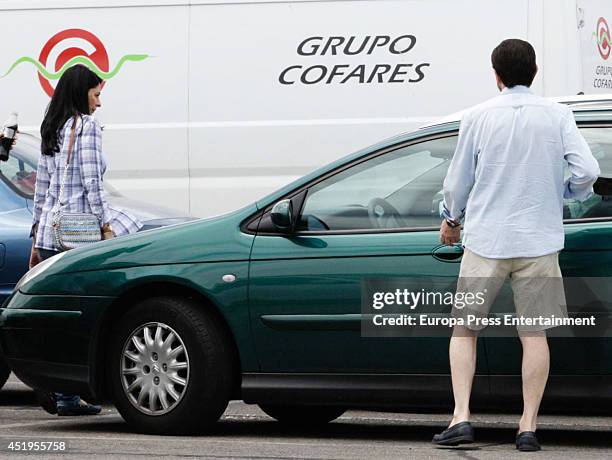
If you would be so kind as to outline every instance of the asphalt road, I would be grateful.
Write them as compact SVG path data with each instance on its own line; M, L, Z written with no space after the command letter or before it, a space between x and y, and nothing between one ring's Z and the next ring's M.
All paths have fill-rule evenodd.
M570 458L593 459L612 459L612 417L542 416L538 432L544 451L532 454L515 452L513 442L517 415L474 415L477 442L469 447L437 449L430 444L431 436L445 426L449 416L438 414L404 414L351 411L326 427L313 430L298 430L284 428L264 414L255 406L232 402L213 433L195 437L169 437L133 434L112 406L104 407L102 415L91 417L59 417L50 415L37 407L32 391L12 376L0 395L0 458L97 458L112 459L141 458L152 459L173 457L177 458L336 459L482 459L525 458L531 456L539 458L564 459ZM68 449L62 454L39 455L10 452L7 447L11 442L48 441L67 442Z

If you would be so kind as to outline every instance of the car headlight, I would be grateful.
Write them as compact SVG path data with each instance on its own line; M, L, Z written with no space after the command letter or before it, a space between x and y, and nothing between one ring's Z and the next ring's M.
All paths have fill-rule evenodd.
M53 264L60 260L67 252L62 252L58 254L49 258L38 264L26 273L19 281L16 285L14 290L17 291L18 290L50 268Z

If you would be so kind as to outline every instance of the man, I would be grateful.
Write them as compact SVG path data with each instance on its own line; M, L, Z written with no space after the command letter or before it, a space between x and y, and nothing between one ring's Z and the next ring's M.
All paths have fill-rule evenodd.
M491 57L500 95L474 108L463 116L456 150L444 183L444 209L440 233L442 243L452 245L460 240L460 220L464 222L463 243L465 250L461 265L459 279L502 280L511 276L517 312L529 316L529 310L539 302L533 294L533 279L555 279L562 284L557 254L564 247L563 214L563 198L584 199L589 197L599 172L598 164L577 128L571 109L536 96L529 89L537 71L535 51L527 41L509 38L495 48ZM447 429L434 437L433 442L439 445L455 445L474 441L474 433L470 421L469 401L476 362L477 326L455 326L450 342L449 353L455 406L453 417ZM537 414L548 376L549 356L545 327L530 329L528 333L518 327L523 350L522 374L524 407L516 439L516 448L522 451L541 450L535 434ZM564 165L569 166L570 178L564 182ZM461 312L453 307L453 316L461 316ZM498 282L492 293L494 298L499 287Z

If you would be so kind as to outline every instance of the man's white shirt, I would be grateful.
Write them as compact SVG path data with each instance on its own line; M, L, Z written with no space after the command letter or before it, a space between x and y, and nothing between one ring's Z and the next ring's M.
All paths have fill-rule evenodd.
M563 198L586 199L593 193L592 186L600 172L598 164L586 142L577 127L571 109L535 95L525 85L504 89L500 95L468 111L462 118L457 147L444 182L444 217L454 220L464 219L463 245L482 257L499 259L521 257L537 257L559 251L564 247L563 214ZM564 181L564 165L569 167L570 178Z

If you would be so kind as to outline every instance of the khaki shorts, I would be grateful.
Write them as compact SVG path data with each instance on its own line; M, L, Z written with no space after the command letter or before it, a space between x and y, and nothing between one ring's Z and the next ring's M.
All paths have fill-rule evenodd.
M532 257L505 259L492 259L479 256L466 248L462 259L456 293L472 293L472 298L480 296L482 303L473 302L468 305L453 305L452 316L456 318L463 318L464 323L470 330L480 330L487 326L477 319L487 318L492 305L505 280L510 276L517 319L526 318L525 323L515 325L519 331L541 331L554 326L534 323L543 323L536 318L567 317L567 309L562 276L558 260L558 253L537 257Z

